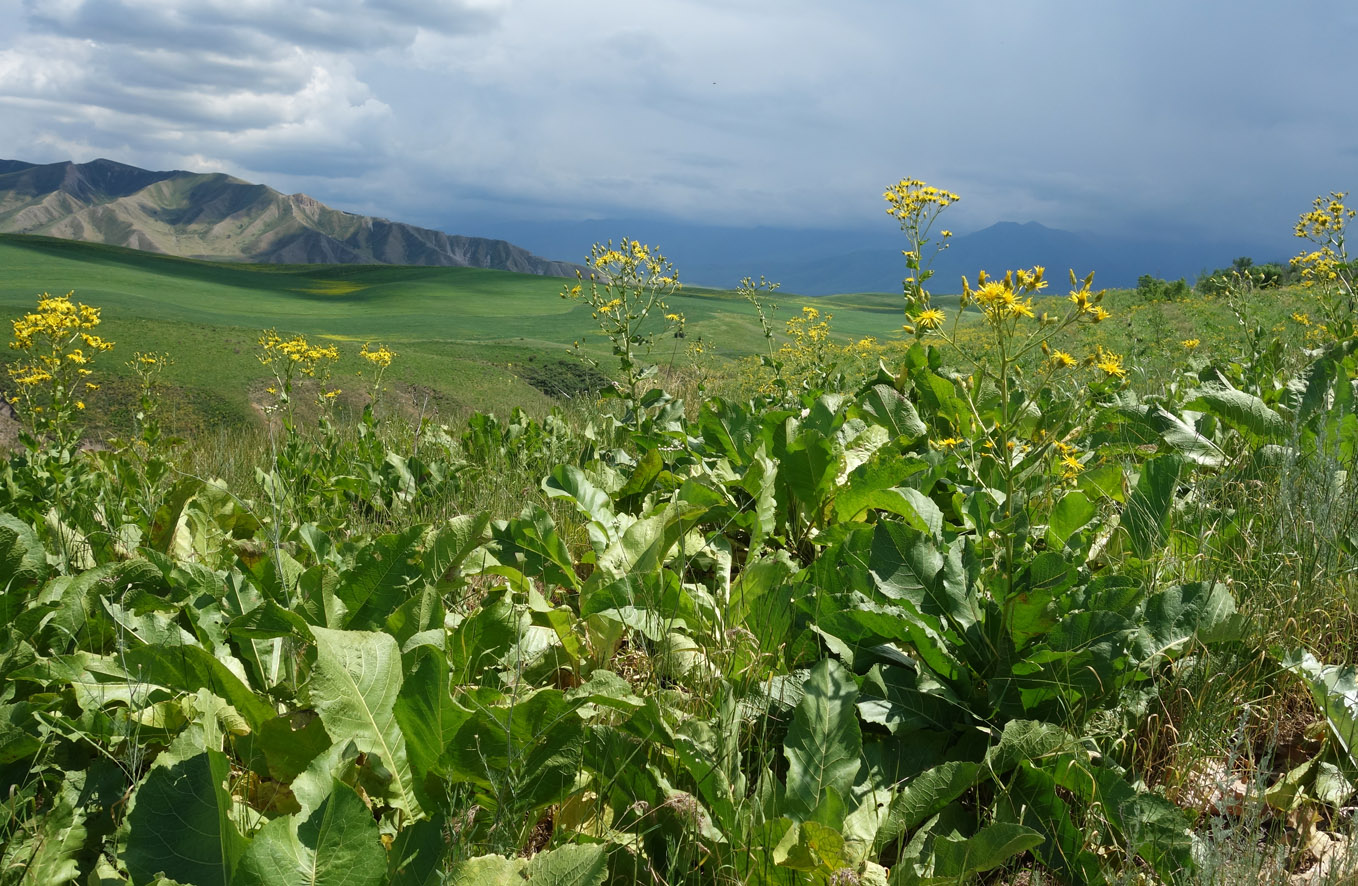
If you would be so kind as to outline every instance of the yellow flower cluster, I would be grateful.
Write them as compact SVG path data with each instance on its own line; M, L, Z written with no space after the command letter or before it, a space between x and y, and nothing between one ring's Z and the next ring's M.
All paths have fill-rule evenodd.
M11 405L20 405L38 434L50 433L63 442L73 443L79 432L69 424L70 410L84 410L84 402L76 398L76 390L96 391L98 385L83 380L92 374L91 366L95 354L111 350L114 344L89 331L100 325L100 310L94 307L72 301L73 292L55 297L45 292L39 295L37 309L12 322L13 337L9 348L29 355L7 366L7 373L14 387L7 399Z
M1101 290L1095 293L1091 289L1094 275L1091 271L1082 281L1078 279L1072 269L1070 276L1072 288L1067 299L1076 307L1082 316L1088 316L1095 324L1107 319L1112 315L1105 309L1098 305L1105 293Z
M606 281L624 285L639 284L661 288L678 287L678 279L673 267L663 255L637 240L624 238L615 249L611 242L604 244L594 244L586 263L595 273L591 277L600 276ZM579 296L579 287L574 287L566 292L570 297Z
M816 307L804 306L801 316L794 317L786 321L786 332L791 341L783 346L784 351L790 353L807 351L828 341L830 334L829 321L833 319L833 314L825 314L822 320L822 314Z
M1301 215L1294 229L1295 236L1312 242L1320 248L1302 253L1291 259L1291 265L1301 271L1304 286L1340 282L1346 271L1345 231L1348 223L1358 215L1358 210L1348 208L1344 202L1348 192L1333 192L1327 197L1321 196L1314 199L1312 210ZM1343 281L1352 287L1352 276Z
M396 353L385 346L379 346L375 349L371 347L369 343L364 343L358 355L379 369L385 369L390 366Z
M339 357L338 349L333 345L323 346L312 345L303 335L296 335L289 339L284 339L274 330L267 330L259 337L258 344L261 349L258 359L264 366L275 367L280 361L290 365L301 375L314 378L319 370L324 371L323 367L338 361Z
M1092 365L1103 372L1110 378L1124 379L1128 376L1123 364L1123 359L1120 355L1106 350L1101 346L1096 346L1096 351L1092 359Z
M63 348L74 342L76 334L84 339L87 346L94 350L109 350L113 345L82 331L96 328L100 322L100 313L98 308L71 301L72 292L56 297L43 293L39 298L37 310L13 321L13 340L9 346L16 350L31 350L37 340L45 339L49 342L62 342Z
M957 194L927 185L921 180L903 179L898 183L891 186L884 192L884 199L889 203L888 214L903 222L945 208L961 199ZM940 234L945 237L951 236L951 231L944 231Z
M1047 287L1042 266L1036 266L1030 270L1009 271L1000 279L989 278L983 270L978 276L978 288L973 290L964 276L963 281L964 292L961 297L961 306L977 305L992 325L1022 317L1035 318L1032 294Z
M1313 202L1312 210L1301 215L1294 229L1295 236L1317 242L1327 241L1337 234L1341 234L1348 221L1358 216L1358 210L1348 209L1343 201L1347 196L1347 192L1333 192L1327 197L1317 197Z

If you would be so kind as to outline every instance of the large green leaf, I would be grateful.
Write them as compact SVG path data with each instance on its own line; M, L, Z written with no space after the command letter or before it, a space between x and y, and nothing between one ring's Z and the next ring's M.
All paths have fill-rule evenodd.
M940 551L939 543L931 534L894 521L885 521L875 526L870 559L871 573L881 593L889 598L906 600L922 613L945 619L960 633L978 621L979 613L976 603L969 593L967 577L962 564L962 546L960 542Z
M585 726L578 712L579 699L568 699L560 689L543 689L490 704L481 699L472 705L472 714L462 721L452 741L447 745L444 763L454 779L472 782L484 791L485 802L507 806L502 812L527 815L564 799L572 790L579 775L585 738Z
M1257 396L1236 389L1224 383L1209 383L1196 389L1184 408L1207 412L1219 418L1255 442L1284 440L1288 434L1288 423Z
M390 801L412 819L421 818L423 810L414 792L414 780L405 739L394 711L403 683L400 653L393 638L388 634L313 628L317 644L317 662L309 684L312 702L333 742L354 742L361 752L379 757L384 768L391 773Z
M451 886L521 886L525 881L524 869L529 861L524 858L510 858L494 855L487 855L470 858L455 864L449 874L446 882Z
M488 514L455 516L434 532L422 559L425 580L431 584L436 584L451 575L456 576L471 553L481 544L482 538L491 521Z
M263 724L277 716L276 710L245 684L218 658L199 646L155 646L133 647L120 656L116 668L102 667L103 672L115 671L130 680L161 686L176 692L193 693L206 688L233 705L254 729L260 729Z
M239 863L233 886L378 886L385 881L387 870L386 858L377 824L368 808L352 789L337 780L332 783L331 794L302 822L295 816L283 816L266 823L254 837Z
M391 613L410 596L412 585L423 573L423 567L417 555L417 549L425 531L425 526L415 525L400 533L380 536L359 551L353 568L341 575L341 582L334 593L349 609L343 626L350 629L366 629L380 626Z
M537 855L530 860L526 868L526 878L530 886L601 886L605 881L607 870L607 859L603 845L567 844Z
M1175 455L1163 455L1148 460L1142 467L1140 478L1123 511L1121 524L1127 532L1134 552L1140 559L1148 559L1163 545L1168 529L1168 523L1183 462Z
M445 839L446 821L440 817L424 820L402 828L391 842L387 852L388 886L433 886L444 883L440 875L446 861L448 849Z
M859 714L865 722L883 725L892 733L924 728L941 732L952 731L971 722L970 713L948 688L910 668L876 664L864 678L861 697L857 704Z
M1052 509L1045 537L1049 547L1059 550L1067 545L1073 535L1088 524L1097 514L1097 508L1082 491L1074 490L1065 494Z
M1225 625L1236 613L1235 602L1224 584L1200 582L1171 587L1150 597L1146 602L1143 619L1146 640L1141 651L1142 659L1170 656L1181 650L1188 641L1196 637L1205 637Z
M426 780L436 771L448 739L458 719L454 714L449 694L448 663L442 651L429 647L420 647L411 653L416 662L405 678L395 703L394 712L404 738L416 790L422 794Z
M805 694L795 710L784 745L788 765L787 780L787 813L795 820L810 819L829 794L835 793L841 801L847 799L860 767L861 736L855 707L858 691L852 675L835 659L823 659L814 666L804 684Z
M997 822L984 828L968 838L941 836L933 842L934 856L933 876L948 878L947 882L955 882L959 878L995 869L1019 853L1041 846L1044 838L1041 833L1025 826L1008 822Z
M1181 880L1196 869L1193 836L1186 813L1164 798L1131 786L1122 773L1109 765L1093 765L1085 758L1071 755L1052 769L1057 783L1089 807L1102 813L1125 844L1149 864L1166 883Z
M949 761L932 768L916 776L901 789L890 805L886 822L879 831L877 841L880 846L902 836L939 812L975 785L985 774L977 762Z
M885 384L877 384L858 399L858 411L885 428L895 437L917 438L929 431L911 403L895 389Z
M542 488L549 498L561 498L573 502L588 521L586 525L595 553L600 553L616 540L616 520L612 501L606 493L593 484L583 471L572 465L558 465L542 483Z
M1073 819L1069 808L1058 793L1056 781L1049 773L1025 763L1020 765L1006 781L998 798L997 821L1018 824L1038 832L1044 839L1032 849L1042 862L1076 886L1089 886L1106 883L1097 856L1086 847L1086 835Z
M833 482L840 471L843 455L833 441L809 430L790 442L782 453L777 453L778 477L790 492L794 500L807 514L818 515L824 506Z
M195 886L231 886L239 860L246 849L246 840L238 830L232 816L232 801L225 785L231 769L226 755L215 751L206 751L170 766L154 766L135 794L134 805L127 819L126 847L122 859L134 883L150 883L160 872L178 882Z
M1319 707L1325 714L1330 732L1351 766L1358 767L1358 668L1351 666L1323 666L1311 653L1298 650L1288 654L1282 661L1284 667L1301 677L1306 683Z
M1170 413L1160 406L1151 406L1136 414L1137 418L1154 429L1171 449L1192 462L1208 466L1217 466L1225 460L1225 454L1217 444L1199 432L1194 425Z
M35 531L27 524L8 513L0 513L0 593L0 614L5 614L7 624L18 609L10 610L12 605L23 598L18 592L22 588L36 585L46 576L48 569L44 549Z
M78 881L80 874L80 862L89 833L85 810L76 807L72 801L79 792L63 789L61 799L44 815L38 828L28 840L11 840L4 855L5 871L5 883L19 883L23 886L61 886ZM17 873L12 866L22 866L21 878L11 879Z

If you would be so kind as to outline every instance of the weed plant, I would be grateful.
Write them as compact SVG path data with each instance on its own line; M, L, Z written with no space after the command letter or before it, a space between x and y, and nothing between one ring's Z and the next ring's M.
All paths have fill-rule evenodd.
M670 304L678 277L655 249L632 240L598 246L568 300L586 303L615 360L608 398L579 397L558 410L447 417L395 408L387 372L404 358L390 348L267 331L257 341L263 421L183 441L166 432L159 393L172 354L136 351L129 368L139 388L131 433L99 452L80 450L92 355L114 347L94 334L99 309L45 296L15 324L10 399L25 427L0 486L0 778L0 883L573 883L782 884L1343 882L1358 768L1358 672L1354 669L1358 338L1343 234L1352 214L1335 193L1301 217L1299 271L1310 283L1276 345L1279 305L1262 307L1243 276L1219 293L1234 321L1230 337L1189 326L1184 291L1138 310L1073 273L1067 293L1053 296L1040 266L967 283L952 318L929 294L929 263L951 234L933 229L958 195L907 178L884 194L907 240L902 341L836 336L830 311L801 306L779 324L768 280L739 289L763 332L764 352L732 373L711 364L712 348ZM1172 359L1142 359L1171 332L1181 343Z

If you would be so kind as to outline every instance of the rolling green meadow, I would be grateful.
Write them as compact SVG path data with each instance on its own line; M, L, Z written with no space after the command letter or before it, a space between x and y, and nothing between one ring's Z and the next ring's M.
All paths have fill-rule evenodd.
M551 400L524 378L538 361L551 368L543 374L568 373L580 363L566 352L576 340L601 359L608 353L586 305L559 298L568 280L480 269L373 266L292 266L209 263L66 240L0 234L0 309L14 316L26 310L38 292L74 291L79 300L102 307L106 338L129 343L136 350L170 352L175 361L165 380L181 388L190 423L231 423L247 416L250 392L263 376L254 354L259 331L270 327L346 344L344 370L354 372L357 347L365 341L385 342L401 354L394 377L432 392L443 410L459 418L471 410L508 411L518 405L536 412L550 408ZM687 337L714 343L713 357L729 359L755 353L765 344L751 305L727 291L685 288L671 301L688 318ZM834 297L816 302L834 313L837 333L859 337L900 332L899 298L872 294ZM795 299L783 306L783 315L809 300ZM108 371L127 375L121 365Z
M1105 292L1081 273L1034 267L957 283L930 279L931 225L957 196L906 179L885 194L906 239L903 293L801 298L749 283L730 291L676 287L674 269L644 243L596 246L593 283L465 268L221 265L43 238L0 235L0 312L14 322L6 391L14 426L0 496L0 883L195 886L574 884L1342 884L1358 876L1352 817L1358 801L1358 313L1343 232L1353 214L1335 193L1301 218L1300 285L1283 288L1241 272L1214 285Z

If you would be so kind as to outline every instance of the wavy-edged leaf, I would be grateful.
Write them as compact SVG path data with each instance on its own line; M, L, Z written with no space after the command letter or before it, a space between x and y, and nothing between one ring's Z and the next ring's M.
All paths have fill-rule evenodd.
M533 886L601 886L605 881L607 870L607 857L603 846L595 844L567 844L537 855L529 861L525 871L527 882Z
M934 877L948 877L952 883L954 878L960 878L994 869L1020 853L1040 846L1045 838L1041 833L1025 826L1009 822L998 822L990 825L968 838L940 836L934 840Z
M412 583L422 575L423 568L417 555L417 548L425 532L425 526L415 525L400 533L379 536L358 553L354 567L341 575L341 581L334 593L349 610L343 625L350 629L378 627L410 595Z
M232 800L224 785L231 772L228 758L218 751L206 751L169 766L154 766L136 792L134 805L127 819L126 847L122 859L134 883L150 883L160 872L176 881L197 886L230 886L247 842L238 830L232 816Z
M1309 652L1298 650L1289 653L1281 662L1284 667L1303 678L1320 708L1325 714L1330 732L1351 764L1358 767L1358 668L1351 666L1324 666Z
M1219 418L1239 432L1257 442L1285 440L1288 434L1288 424L1282 417L1255 395L1236 389L1223 383L1209 383L1194 390L1185 408L1206 412Z
M1144 462L1136 488L1128 499L1123 511L1121 524L1127 533L1134 552L1140 559L1149 559L1159 548L1167 535L1169 518L1183 462L1176 455L1162 455Z
M1172 654L1194 637L1207 637L1227 623L1236 614L1236 603L1224 584L1199 582L1170 587L1148 598L1145 604L1143 620L1147 642L1141 652L1143 659Z
M420 819L423 811L414 791L414 781L405 738L394 710L403 684L400 652L392 636L379 633L331 630L313 627L317 645L317 659L310 683L312 702L333 742L338 743L352 741L362 753L379 756L383 767L393 776L390 788L392 805L404 811L410 819Z
M240 860L233 886L379 886L386 880L387 862L378 826L371 813L353 789L335 779L328 797L302 822L295 816L282 816L266 823L254 837Z
M885 384L877 384L859 398L857 410L888 430L894 438L905 437L912 439L927 434L928 428L920 418L913 404L895 389Z
M906 600L922 613L945 619L960 632L977 622L980 613L969 592L967 577L962 564L962 543L940 551L939 543L931 534L894 521L883 521L874 528L870 560L870 570L879 591L889 598Z
M808 820L830 792L838 793L840 800L847 798L860 767L861 736L855 706L858 690L851 674L835 659L823 659L813 667L804 684L805 694L795 710L783 748L788 762L786 805L788 813L795 820Z

